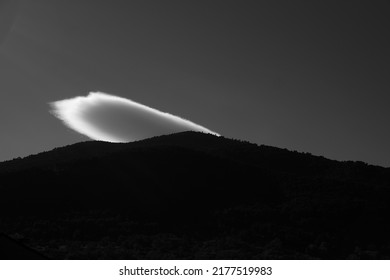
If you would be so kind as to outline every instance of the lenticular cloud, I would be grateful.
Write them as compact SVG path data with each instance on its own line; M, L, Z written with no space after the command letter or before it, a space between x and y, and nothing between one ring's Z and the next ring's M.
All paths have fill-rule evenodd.
M91 92L88 96L71 98L50 103L52 110L51 112L66 125L72 129L95 140L114 142L127 142L139 140L155 136L185 131L196 131L218 135L218 134L206 128L184 119L149 107L125 98L115 96L99 92Z

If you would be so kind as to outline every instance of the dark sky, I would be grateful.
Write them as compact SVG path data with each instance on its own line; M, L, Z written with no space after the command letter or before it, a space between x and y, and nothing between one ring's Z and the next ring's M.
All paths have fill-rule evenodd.
M0 161L34 153L88 139L67 128L49 113L49 102L100 91L129 98L140 103L186 118L228 137L301 151L341 160L359 160L390 167L390 109L390 71L389 8L384 1L323 1L195 0L20 0L1 0L0 8Z

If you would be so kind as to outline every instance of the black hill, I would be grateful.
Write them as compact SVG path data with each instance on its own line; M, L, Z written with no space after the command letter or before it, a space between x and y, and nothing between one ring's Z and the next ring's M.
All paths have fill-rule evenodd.
M307 154L194 132L185 132L129 143L117 144L93 141L75 144L21 159L0 163L0 231L10 236L23 236L20 241L49 258L56 259L319 259L390 259L390 169L366 164L362 162L341 162Z
M3 234L0 234L0 260L8 259L9 260L43 260L47 259L45 256L34 250L15 240Z

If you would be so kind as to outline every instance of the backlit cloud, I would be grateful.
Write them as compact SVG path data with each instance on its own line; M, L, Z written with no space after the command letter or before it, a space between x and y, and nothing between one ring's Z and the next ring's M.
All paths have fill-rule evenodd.
M112 142L127 142L139 140L155 136L185 131L198 131L218 135L218 134L204 127L174 115L157 110L128 99L99 92L91 92L88 96L71 98L50 103L54 115L63 121L65 125L76 131L93 139L98 140Z

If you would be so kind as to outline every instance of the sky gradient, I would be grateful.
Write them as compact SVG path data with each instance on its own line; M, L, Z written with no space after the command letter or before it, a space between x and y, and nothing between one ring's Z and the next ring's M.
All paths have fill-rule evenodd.
M389 8L384 1L316 1L142 0L116 0L112 1L92 0L7 0L0 3L0 161L43 151L89 139L65 127L49 113L49 102L85 95L92 91L100 91L137 101L148 106L183 117L228 137L305 152L341 160L358 160L390 167L390 133L388 124L390 119L390 71Z

